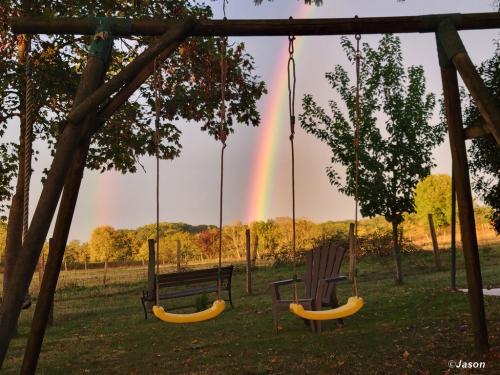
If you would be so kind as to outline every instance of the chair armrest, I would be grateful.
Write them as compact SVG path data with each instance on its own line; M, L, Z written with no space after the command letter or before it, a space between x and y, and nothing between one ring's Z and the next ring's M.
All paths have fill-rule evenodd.
M281 300L280 292L279 291L279 287L283 285L286 285L294 283L294 279L289 279L285 280L282 280L274 282L272 282L268 284L270 288L273 301L273 303L275 303L280 300ZM299 282L302 282L302 279L299 278L295 281Z
M294 282L294 280L292 279L285 279L287 280L282 280L269 283L270 286L278 286L290 284ZM299 282L303 282L301 278L299 278L295 281Z
M347 277L345 276L336 276L338 277L323 279L325 282L334 282L334 283L347 280Z

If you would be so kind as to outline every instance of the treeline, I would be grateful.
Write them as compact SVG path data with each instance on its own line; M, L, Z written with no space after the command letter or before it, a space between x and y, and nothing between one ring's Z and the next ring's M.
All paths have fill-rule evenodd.
M116 229L110 226L101 226L94 229L88 242L73 240L69 242L66 249L64 263L72 265L77 264L119 262L145 262L148 258L148 238L156 238L156 225L152 224L133 229ZM292 222L290 218L278 218L265 221L253 222L247 225L237 222L223 227L223 259L243 259L245 255L245 231L250 228L252 251L260 259L266 259L276 263L291 261L293 256L291 249L292 233ZM182 264L215 259L218 255L218 230L216 226L204 225L195 226L184 223L165 223L160 223L160 263L175 263L177 258L177 245L179 241ZM348 246L348 232L350 221L331 221L317 223L304 219L298 219L296 225L297 248L299 253L310 249L320 242L326 240L332 240L344 246ZM391 225L381 216L373 218L361 220L359 227L360 243L360 255L371 254L382 256L391 254ZM406 216L401 229L402 251L407 252L417 250L412 241L428 232L425 216L413 214ZM487 224L490 210L479 206L476 210L476 219L478 224ZM0 222L0 252L4 249L6 225ZM48 243L44 249L45 257L48 252ZM447 226L443 223L441 230Z

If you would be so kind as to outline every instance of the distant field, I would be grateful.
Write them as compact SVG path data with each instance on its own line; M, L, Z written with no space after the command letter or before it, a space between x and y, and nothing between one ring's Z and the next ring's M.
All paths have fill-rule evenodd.
M282 331L276 336L272 331L271 301L267 287L268 282L291 277L293 268L260 266L253 273L255 295L246 296L244 292L245 273L242 265L238 265L234 279L235 310L229 309L215 320L196 325L171 325L151 319L144 320L138 295L146 283L139 274L146 269L111 269L109 286L102 288L99 274L88 276L83 286L72 286L85 271L74 271L73 278L60 290L55 309L55 325L48 330L39 366L39 374L285 374L451 374L459 371L448 372L448 360L485 360L487 370L473 373L500 374L500 297L485 297L492 353L486 359L472 355L473 342L470 330L469 306L466 294L449 291L449 252L442 253L443 270L435 271L431 252L421 252L403 256L404 286L395 286L393 280L393 265L390 258L366 257L359 262L359 289L367 304L359 314L346 319L344 328L338 328L334 322L328 322L322 335L313 335L300 320L286 313L282 314ZM18 373L33 308L22 313L18 338L13 341L5 367L4 374ZM500 246L482 247L480 252L484 285L500 287ZM458 284L466 286L463 268L463 257L458 255ZM339 286L339 296L343 301L350 293L350 284Z

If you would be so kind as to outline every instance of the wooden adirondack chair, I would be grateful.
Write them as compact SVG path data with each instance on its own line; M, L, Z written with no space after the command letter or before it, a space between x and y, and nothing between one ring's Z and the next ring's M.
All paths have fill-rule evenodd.
M344 248L331 244L326 244L307 252L306 257L306 271L304 277L298 281L304 284L304 297L298 300L306 309L319 310L323 307L329 307L334 308L338 306L338 300L336 294L336 283L348 279L344 276L338 275L345 251ZM292 279L273 282L269 284L271 291L274 308L273 320L275 332L278 333L278 324L281 311L288 311L290 303L294 301L287 299L281 299L279 287L286 285L294 284ZM304 321L310 325L313 332L321 332L321 321Z

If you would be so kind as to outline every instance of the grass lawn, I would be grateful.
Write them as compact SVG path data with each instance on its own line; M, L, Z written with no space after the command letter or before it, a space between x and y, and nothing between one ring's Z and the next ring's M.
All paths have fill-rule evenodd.
M280 334L275 335L272 330L271 300L267 286L268 282L291 277L292 267L260 267L253 273L254 295L246 296L244 292L245 273L241 267L236 271L233 282L234 310L228 309L217 319L195 325L170 325L151 318L145 322L139 297L145 283L137 283L65 290L66 296L56 303L55 325L48 330L39 364L39 374L310 374L423 374L460 373L460 370L448 370L448 360L485 361L487 369L473 373L500 374L500 297L486 297L485 301L492 352L485 358L474 356L467 296L463 293L449 291L449 253L443 253L444 271L435 271L431 252L403 256L404 286L394 286L391 258L366 258L359 261L359 289L367 304L357 315L346 319L342 329L334 322L327 322L321 335L312 334L299 318L286 313L282 315ZM19 337L13 340L4 369L5 374L18 373L33 309L23 312L19 329ZM481 250L484 285L500 286L500 246ZM458 254L459 286L465 286L462 256ZM344 301L350 294L350 283L339 287L339 298Z

